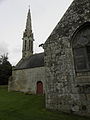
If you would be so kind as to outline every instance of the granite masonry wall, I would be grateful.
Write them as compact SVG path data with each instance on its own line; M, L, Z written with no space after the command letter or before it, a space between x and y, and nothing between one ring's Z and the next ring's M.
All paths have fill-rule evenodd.
M45 68L43 67L36 67L38 68L27 69L17 70L13 70L12 75L12 76L9 81L8 90L11 91L19 91L27 93L36 94L37 86L37 82L41 81L43 84L43 89L44 89L43 93L45 93Z
M89 72L77 73L76 75L75 70L74 61L72 47L72 37L77 29L84 24L88 22L90 22L90 0L74 0L73 2L64 15L51 34L47 40L44 45L45 55L45 62L46 82L46 108L60 111L72 113L81 115L90 116L90 72L88 71ZM88 87L83 87L81 86L86 86ZM84 92L87 91L89 92Z

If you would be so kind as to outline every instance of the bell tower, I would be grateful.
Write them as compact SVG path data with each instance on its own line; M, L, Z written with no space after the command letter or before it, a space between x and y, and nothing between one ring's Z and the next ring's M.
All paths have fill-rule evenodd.
M33 37L32 28L31 21L31 17L30 8L29 8L27 17L26 26L25 30L23 34L23 39L22 37L23 41L23 45L22 54L22 58L25 58L31 56L33 53L33 41L34 41Z

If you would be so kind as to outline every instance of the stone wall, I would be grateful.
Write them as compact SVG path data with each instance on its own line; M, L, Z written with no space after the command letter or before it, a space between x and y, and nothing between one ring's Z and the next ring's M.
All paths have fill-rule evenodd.
M36 94L37 84L38 81L41 81L43 83L44 91L45 94L45 68L43 67L36 67L38 68L26 69L18 70L14 70L12 73L12 78L10 78L9 83L8 90L11 91L16 91L27 92L32 94Z
M66 12L63 17L57 25L47 40L44 45L45 54L46 82L47 86L46 87L46 108L51 109L53 109L65 112L71 112L76 114L85 115L87 116L90 115L90 81L89 79L88 86L88 91L85 95L83 91L82 95L80 92L79 93L80 85L78 87L78 79L81 79L82 82L82 77L84 80L84 74L80 77L81 76L77 77L76 73L75 73L73 56L72 45L72 37L75 31L81 26L85 23L90 21L90 1L88 0L74 0L74 1ZM86 75L85 84L86 84L88 79L90 78L90 74L89 73L87 77Z

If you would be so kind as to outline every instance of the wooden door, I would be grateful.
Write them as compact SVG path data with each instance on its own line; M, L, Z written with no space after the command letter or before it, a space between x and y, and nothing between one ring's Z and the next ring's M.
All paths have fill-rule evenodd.
M43 84L40 80L38 83L37 81L37 94L43 94Z

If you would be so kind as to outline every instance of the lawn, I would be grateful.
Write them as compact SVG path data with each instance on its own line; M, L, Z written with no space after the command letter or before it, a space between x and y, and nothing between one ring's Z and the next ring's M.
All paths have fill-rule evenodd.
M9 92L8 93L7 88L6 86L2 86L1 88L0 86L0 120L89 120L89 118L81 117L73 115L70 115L62 113L55 112L51 112L45 109L44 100L44 96L32 95L27 95L23 93L15 92Z

